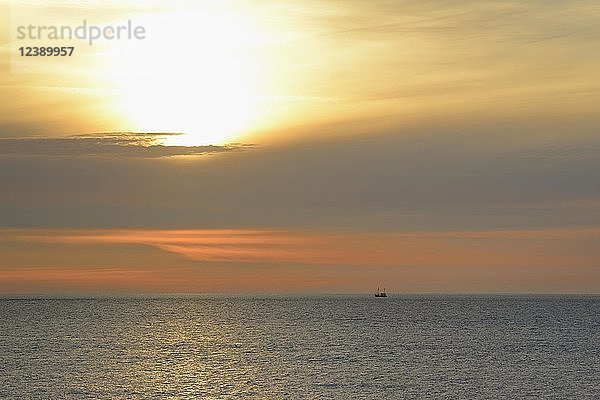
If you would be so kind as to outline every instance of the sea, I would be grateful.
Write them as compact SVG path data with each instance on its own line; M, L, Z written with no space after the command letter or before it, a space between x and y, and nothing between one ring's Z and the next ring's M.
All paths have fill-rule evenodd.
M178 296L78 299L21 298L0 300L0 398L5 399L600 399L600 296L482 296L410 295L375 298L372 294L345 296Z

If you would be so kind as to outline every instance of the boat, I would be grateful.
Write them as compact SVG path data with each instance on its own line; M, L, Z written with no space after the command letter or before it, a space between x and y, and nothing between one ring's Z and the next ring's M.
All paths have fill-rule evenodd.
M379 286L376 293L375 292L375 297L387 297L387 295L384 287L383 291L380 291L380 290Z

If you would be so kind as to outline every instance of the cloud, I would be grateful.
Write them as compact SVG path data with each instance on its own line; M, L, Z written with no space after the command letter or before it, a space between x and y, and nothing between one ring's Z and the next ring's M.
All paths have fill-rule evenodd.
M324 139L274 146L262 145L251 151L228 151L216 157L191 157L185 162L173 162L168 157L154 158L103 156L20 157L15 155L0 157L0 227L93 227L104 228L127 227L177 228L300 227L385 230L515 229L595 225L600 219L600 188L597 184L596 173L600 167L600 150L597 133L598 121L549 120L529 122L518 121L445 125L373 133L347 138ZM115 146L123 146L123 137L113 140Z
M61 137L38 137L0 138L0 155L37 156L67 156L71 157L88 156L113 157L154 158L176 156L201 155L237 151L250 147L249 145L235 144L219 146L214 145L194 146L172 146L161 144L161 139L172 134L164 133L127 133L107 133L91 135L80 135Z
M101 292L156 293L245 292L268 291L339 293L350 291L362 293L373 290L379 282L394 292L546 292L598 293L600 286L600 272L598 268L600 228L596 227L563 229L395 232L338 231L295 229L0 229L0 293L84 293Z
M228 229L158 230L48 230L40 229L0 230L0 241L72 245L146 245L195 261L223 263L255 263L375 266L381 267L404 266L421 267L444 266L452 267L511 268L531 267L540 268L583 268L596 265L598 255L597 245L600 238L600 230L596 227L589 228L521 230L425 232L343 232L310 230ZM578 248L580 254L573 254L572 248Z

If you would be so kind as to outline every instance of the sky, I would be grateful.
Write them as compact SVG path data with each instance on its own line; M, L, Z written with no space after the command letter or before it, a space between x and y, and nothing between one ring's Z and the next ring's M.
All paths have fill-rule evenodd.
M600 115L600 7L593 1L343 1L171 1L16 1L1 1L0 60L0 295L52 295L174 293L372 293L380 285L392 293L600 293ZM73 39L50 44L75 46L74 57L19 57L17 47L42 45L43 41L15 39L16 27L25 24L79 26L82 21L103 26L132 22L145 28L144 40L99 40L92 45Z

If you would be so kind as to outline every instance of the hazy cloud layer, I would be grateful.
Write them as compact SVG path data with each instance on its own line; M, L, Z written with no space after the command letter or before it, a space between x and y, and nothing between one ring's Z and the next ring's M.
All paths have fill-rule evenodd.
M351 138L301 142L279 147L261 146L255 150L235 153L225 152L213 157L182 162L165 158L152 159L128 157L0 157L0 222L1 226L126 227L204 228L279 227L310 226L336 228L391 229L500 229L600 225L600 186L597 176L600 165L600 141L596 132L598 123L548 120L460 124L358 135Z

